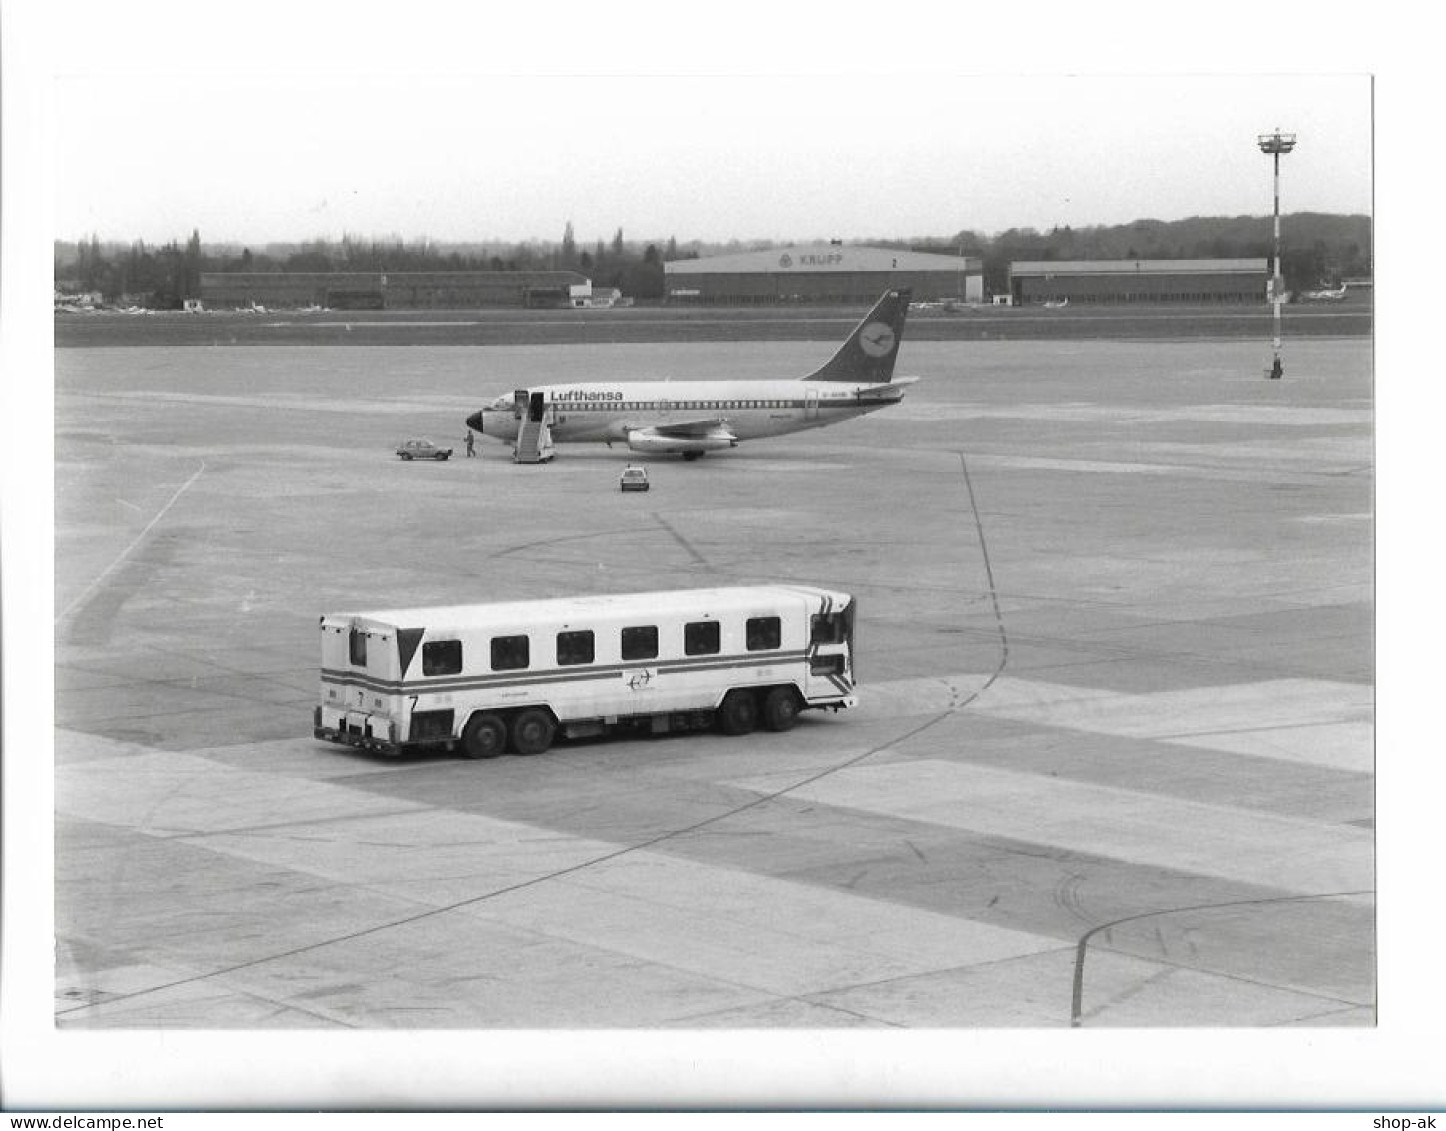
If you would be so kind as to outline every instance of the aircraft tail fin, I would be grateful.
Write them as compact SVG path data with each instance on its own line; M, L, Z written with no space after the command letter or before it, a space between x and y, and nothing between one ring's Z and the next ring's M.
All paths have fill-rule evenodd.
M886 292L852 332L829 362L803 380L840 381L854 383L886 383L891 380L911 296L909 288L892 288Z

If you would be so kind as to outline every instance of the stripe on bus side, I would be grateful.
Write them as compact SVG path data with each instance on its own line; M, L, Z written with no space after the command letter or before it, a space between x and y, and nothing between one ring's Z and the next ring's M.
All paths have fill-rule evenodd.
M477 690L530 684L610 680L641 668L656 667L660 673L672 674L740 668L762 667L804 660L808 654L804 649L720 657L711 655L699 658L667 661L642 660L597 667L579 665L575 668L527 669L475 676L404 680L386 680L360 673L334 669L321 669L322 680L344 685L360 687L383 694L412 694Z

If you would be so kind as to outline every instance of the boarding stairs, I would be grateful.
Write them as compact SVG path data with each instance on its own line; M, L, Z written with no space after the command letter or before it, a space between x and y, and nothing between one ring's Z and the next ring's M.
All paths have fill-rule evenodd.
M543 463L554 457L553 441L547 419L535 420L525 417L520 424L517 440L514 447L513 460L517 463Z

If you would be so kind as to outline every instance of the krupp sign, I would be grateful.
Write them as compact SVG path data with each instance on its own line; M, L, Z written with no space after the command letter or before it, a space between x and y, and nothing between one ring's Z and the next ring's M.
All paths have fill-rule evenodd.
M842 253L829 253L825 254L802 254L798 256L797 262L799 266L820 267L834 266L843 263L844 257ZM794 258L786 253L779 258L779 266L783 269L790 269L794 264Z

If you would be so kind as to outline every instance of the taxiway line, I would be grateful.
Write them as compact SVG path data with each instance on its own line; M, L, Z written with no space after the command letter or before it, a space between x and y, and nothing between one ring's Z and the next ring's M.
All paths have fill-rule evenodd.
M54 624L58 626L60 622L88 599L90 595L145 539L153 528L160 522L179 499L204 472L207 466L204 461L197 470L173 495L155 516L151 519L137 536L105 570L97 577L63 610L55 616Z

